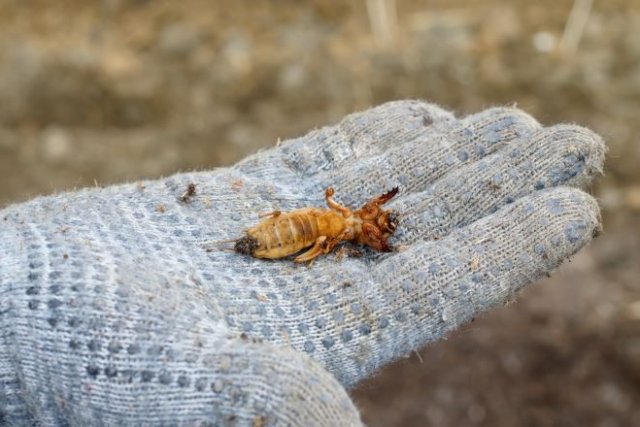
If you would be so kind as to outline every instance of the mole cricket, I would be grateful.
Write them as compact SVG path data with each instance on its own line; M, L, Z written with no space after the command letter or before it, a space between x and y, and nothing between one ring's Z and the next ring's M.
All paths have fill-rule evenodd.
M333 200L334 190L330 186L325 193L325 198L329 208L316 208L312 207L297 209L290 212L275 211L264 215L264 219L247 231L245 236L235 241L234 251L258 258L277 259L293 255L306 248L311 247L293 260L299 263L310 261L323 254L330 253L341 241L350 241L361 245L365 245L382 252L390 252L392 249L387 242L388 237L397 229L397 215L393 212L380 208L398 193L397 187L378 197L372 199L357 210L353 211Z

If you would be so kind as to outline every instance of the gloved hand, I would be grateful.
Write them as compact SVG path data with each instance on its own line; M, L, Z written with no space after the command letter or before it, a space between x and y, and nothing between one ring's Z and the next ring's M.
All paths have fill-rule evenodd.
M600 138L588 130L567 124L545 128L518 109L496 108L460 119L434 105L402 100L346 117L336 126L324 128L248 158L231 168L182 174L159 180L55 195L6 208L0 214L0 424L33 425L312 425L341 426L361 424L358 413L345 391L386 364L440 338L480 312L511 299L518 290L548 273L590 241L600 227L597 203L581 190L602 168L605 148ZM401 192L385 207L400 213L399 227L390 240L396 251L337 260L333 254L318 257L312 265L298 265L288 260L266 261L235 253L213 242L242 237L245 230L258 222L258 213L324 205L324 189L334 186L336 200L353 208L397 185ZM196 194L184 193L193 182Z

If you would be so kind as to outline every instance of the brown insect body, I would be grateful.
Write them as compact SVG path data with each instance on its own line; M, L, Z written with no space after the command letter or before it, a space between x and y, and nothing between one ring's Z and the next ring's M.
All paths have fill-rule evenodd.
M309 250L295 258L296 263L309 261L320 255L328 253L341 241L352 241L356 243L369 246L379 251L392 251L386 240L395 230L396 226L395 214L379 207L398 193L397 187L383 195L373 199L354 212L331 199L334 193L333 188L327 188L325 196L330 209L314 208L304 208L285 213L278 211L271 213L257 225L249 229L246 236L236 241L235 251L259 258L275 259L285 257L296 253L307 247L312 246Z

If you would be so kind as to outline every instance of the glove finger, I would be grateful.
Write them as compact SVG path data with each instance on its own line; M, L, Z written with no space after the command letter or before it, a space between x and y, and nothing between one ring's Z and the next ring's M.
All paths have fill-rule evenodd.
M343 324L337 325L336 335L350 338L347 343L343 340L327 351L321 347L315 356L324 360L343 384L352 385L371 374L380 367L442 337L483 310L511 300L516 291L544 276L590 241L600 228L598 205L593 198L579 190L564 187L541 191L520 199L492 215L454 232L444 239L416 244L408 250L391 256L373 267L371 280L363 279L351 296L351 308L357 303L358 309L347 312ZM349 307L348 302L337 301L337 307Z
M352 164L366 158L384 153L388 148L404 142L413 140L441 128L444 123L452 121L454 115L433 104L417 101L404 100L386 103L368 110L348 115L338 125L324 127L301 137L281 143L282 145L249 157L237 164L234 169L253 177L272 180L285 178L295 181L302 177L307 178L314 176L320 171L325 171Z
M419 239L435 239L446 235L454 229L469 224L478 219L493 212L525 195L547 187L567 186L586 187L596 174L601 174L604 160L605 144L598 135L587 129L571 125L559 125L538 130L531 138L521 139L508 149L500 151L477 162L452 171L434 184L430 189L421 193L411 194L388 206L401 214L401 221L393 241L403 244L409 244Z
M400 187L402 195L422 190L448 172L477 161L509 145L515 140L527 137L541 126L532 117L520 110L512 108L493 108L455 122L447 128L434 130L414 140L391 147L386 152L343 167L335 171L329 171L318 176L317 180L318 186L315 191L321 192L325 187L332 186L336 189L337 197L347 205L356 206L376 195L380 194L394 187Z

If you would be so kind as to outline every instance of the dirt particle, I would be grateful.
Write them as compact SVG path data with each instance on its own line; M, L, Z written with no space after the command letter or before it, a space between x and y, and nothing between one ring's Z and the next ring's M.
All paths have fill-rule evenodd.
M166 212L166 208L164 204L160 204L156 206L156 211L160 213L164 213Z
M188 184L187 188L183 194L180 198L180 200L184 203L190 203L192 198L196 195L196 185L193 183L189 183L191 184Z
M258 247L259 243L254 237L249 236L245 236L235 242L234 249L236 252L247 255L252 255L254 250Z
M336 251L336 253L335 258L337 262L341 261L346 257L358 258L363 256L363 253L359 250L355 248L349 247L342 247Z
M257 294L256 297L259 301L264 303L268 302L268 297L265 295L261 294Z
M237 192L238 192L242 189L244 184L242 180L238 179L238 180L233 181L231 185L231 189Z
M592 232L592 238L598 238L602 233L602 227L598 225L599 226L596 226Z
M255 416L253 422L253 427L263 427L265 424L265 417L263 416Z
M397 244L393 246L393 250L396 252L403 252L409 249L411 247L408 245L401 244Z

